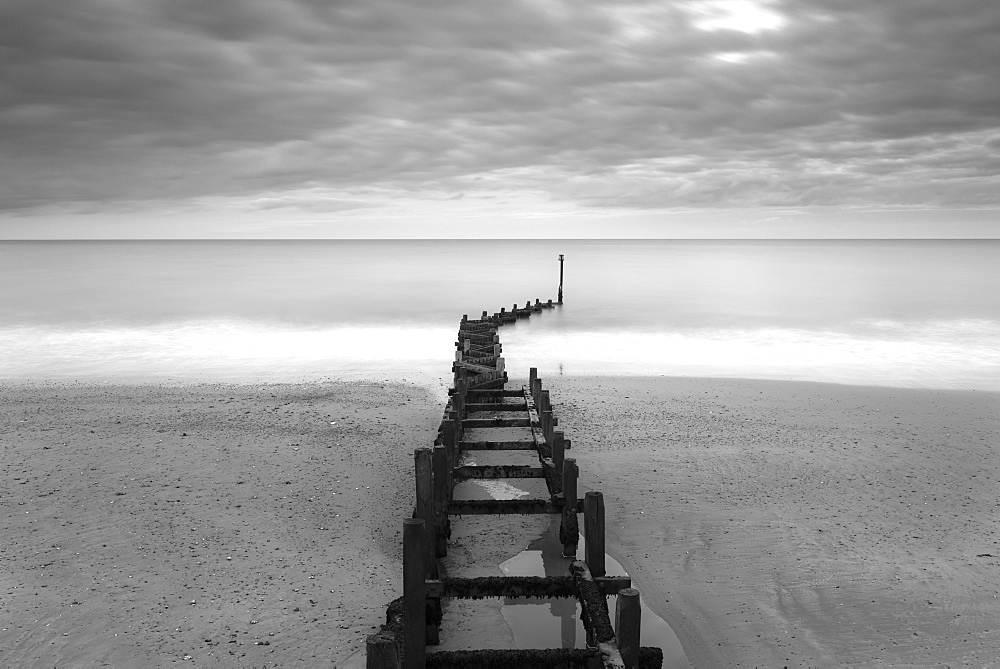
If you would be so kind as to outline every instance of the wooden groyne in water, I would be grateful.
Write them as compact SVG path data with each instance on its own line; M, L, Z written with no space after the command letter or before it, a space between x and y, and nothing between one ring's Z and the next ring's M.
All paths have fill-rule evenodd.
M590 491L580 500L577 491L578 466L575 459L565 455L571 444L560 429L549 397L535 368L530 369L528 385L518 389L506 388L507 378L498 330L503 326L562 303L534 301L473 320L464 315L460 323L453 367L454 380L435 444L414 450L416 502L411 516L403 521L403 595L388 606L385 625L367 638L367 669L420 669L427 667L482 668L661 668L662 649L639 647L640 601L629 577L608 577L605 572L603 495ZM579 530L578 514L584 513L585 560L573 560L565 577L441 578L436 561L447 554L453 516L476 514L537 514L559 514L563 556L577 557ZM427 646L438 644L442 614L442 598L468 598L512 597L575 597L581 605L581 620L588 636L586 649L497 649L427 652ZM513 478L544 478L548 498L500 500L454 500L454 484L468 479L508 479ZM461 453L475 450L537 452L538 465L461 465ZM508 427L531 428L529 440L466 440L466 429ZM606 596L618 595L614 626L610 619Z

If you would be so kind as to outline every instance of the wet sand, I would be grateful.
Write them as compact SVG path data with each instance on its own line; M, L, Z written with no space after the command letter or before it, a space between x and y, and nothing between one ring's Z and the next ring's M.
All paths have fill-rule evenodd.
M159 666L181 661L229 666L347 666L363 663L363 638L383 620L385 605L401 593L401 522L412 505L412 448L431 443L441 415L441 400L424 389L402 385L359 383L164 386L0 383L4 543L0 553L0 639L10 666L84 665ZM889 389L748 380L553 377L544 380L581 469L580 491L601 490L606 498L609 552L626 567L649 605L674 628L694 666L990 664L1000 643L999 393ZM543 528L536 517L508 517L498 524L471 517L457 529L446 564L454 575L500 575L497 565L528 547ZM445 645L506 647L513 642L495 600L466 602L441 632Z
M580 467L580 490L602 490L607 504L608 551L624 565L650 606L674 628L694 666L989 665L996 662L1000 633L1000 393L877 388L790 382L673 378L550 378L544 379Z

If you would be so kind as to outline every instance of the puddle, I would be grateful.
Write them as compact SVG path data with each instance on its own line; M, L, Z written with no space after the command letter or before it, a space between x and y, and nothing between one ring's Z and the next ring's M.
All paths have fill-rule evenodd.
M503 598L500 612L513 633L517 648L586 648L586 634L580 621L580 604L574 599ZM505 576L567 576L572 558L563 558L561 545L558 540L559 518L555 516L543 536L533 541L528 548L499 566ZM640 593L641 615L640 641L642 645L662 648L664 669L691 667L678 639L668 624L647 606ZM527 491L502 480L466 480L455 485L455 499L514 499L528 495L547 497L543 479L518 481ZM475 457L467 452L462 454L461 465L476 465L478 460L486 464L495 459L499 462L510 462L510 452L501 457L490 452L477 452ZM607 575L624 576L628 574L615 559L605 553ZM613 623L617 597L612 595L608 600L608 607ZM578 555L581 560L585 554L585 541L582 535L579 540ZM540 491L533 490L540 484Z
M502 615L513 632L517 648L550 648L555 646L555 640L560 640L562 648L586 648L586 637L580 618L580 605L574 598L560 599L504 598L501 609ZM524 551L499 566L505 576L566 576L572 559L563 557L558 539L559 519L554 519L545 535L535 541ZM640 639L642 645L662 648L664 656L663 668L691 667L679 641L668 624L647 606L640 593L641 613ZM605 557L607 574L613 576L628 575L618 562L606 553ZM608 597L608 608L613 622L617 596ZM584 538L580 536L578 555L583 557L585 549Z

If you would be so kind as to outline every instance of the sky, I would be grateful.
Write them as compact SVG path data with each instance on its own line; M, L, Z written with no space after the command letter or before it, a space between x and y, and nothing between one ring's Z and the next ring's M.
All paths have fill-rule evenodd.
M995 0L681 0L565 2L561 0L0 0L0 238L464 237L1000 237L1000 3Z

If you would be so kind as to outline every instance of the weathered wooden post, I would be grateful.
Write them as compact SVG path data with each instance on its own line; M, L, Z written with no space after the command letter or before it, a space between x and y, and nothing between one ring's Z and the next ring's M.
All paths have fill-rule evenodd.
M528 388L530 393L534 396L534 391L535 381L537 377L537 368L532 366L529 370L529 381Z
M577 551L579 530L578 526L576 509L577 503L577 486L578 470L575 459L567 457L564 461L563 474L563 485L562 490L564 498L564 505L562 513L562 522L560 528L560 541L563 546L563 557L575 557Z
M482 315L481 320L484 321L488 320L488 313L485 309L482 313Z
M618 592L615 620L616 644L627 669L631 669L639 665L641 614L640 595L639 590L632 588L625 588Z
M432 459L434 498L434 506L436 511L435 534L435 557L445 557L447 553L447 542L449 534L447 508L450 486L450 469L446 448L442 445L436 445L433 450Z
M457 462L457 458L458 440L455 427L455 422L452 417L453 412L449 412L446 418L442 421L443 431L442 440L447 450L449 461L451 463Z
M565 454L565 448L564 431L554 431L554 435L552 447L552 456L553 462L556 472L562 472Z
M563 304L563 277L564 255L559 253L560 272L560 276L558 292L557 296L558 300L558 304Z
M429 447L414 449L416 493L416 518L425 521L425 530L429 539L424 547L426 554L424 560L426 576L430 578L437 578L436 557L436 550L433 539L434 534L433 530L435 519L432 476L432 452Z
M505 361L503 357L498 357L496 361L496 370L502 374L505 370Z
M540 419L544 439L547 444L551 445L553 442L553 418L551 410L541 411Z
M391 635L383 633L375 633L366 638L366 669L401 669L395 640Z
M404 662L405 669L424 669L426 661L426 641L425 567L424 563L426 551L424 544L425 535L423 518L404 519L404 565L403 582L404 610L403 614Z
M606 572L605 561L605 511L602 493L592 491L585 494L584 503L584 534L586 546L586 552L585 559L592 576L596 577L605 576Z
M554 437L554 420L548 390L542 390L540 394L540 405L541 421L544 437L547 444L552 445Z

